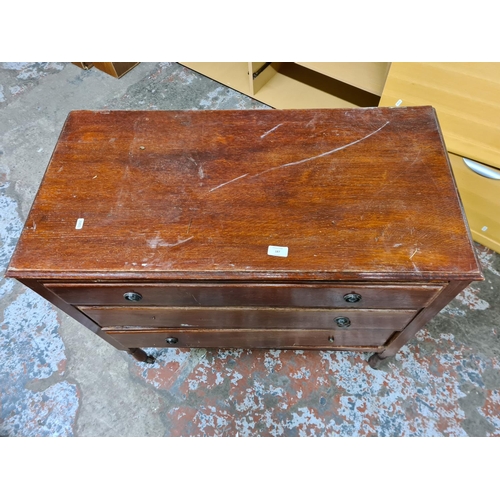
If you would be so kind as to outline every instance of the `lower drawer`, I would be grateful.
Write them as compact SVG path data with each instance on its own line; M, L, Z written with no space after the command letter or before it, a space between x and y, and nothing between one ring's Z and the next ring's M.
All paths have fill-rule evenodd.
M341 331L329 332L322 330L201 330L194 331L183 330L142 330L138 331L108 331L106 332L125 347L150 347L163 348L168 347L191 348L294 348L321 348L325 349L340 348L367 348L364 350L376 350L387 342L394 332L390 330Z
M500 253L500 180L491 179L482 176L472 171L464 162L462 157L453 154L449 154L454 174L470 228L474 240Z
M342 309L327 310L323 309L285 309L263 308L172 308L150 307L79 307L83 312L103 327L179 328L215 328L226 329L230 328L267 329L281 328L300 329L351 329L381 329L402 330L418 311L414 310L364 310Z

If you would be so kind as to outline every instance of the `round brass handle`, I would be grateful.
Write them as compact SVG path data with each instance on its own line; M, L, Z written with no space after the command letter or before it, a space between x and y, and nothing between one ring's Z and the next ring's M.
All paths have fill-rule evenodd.
M347 317L338 317L334 319L334 320L338 327L345 328L350 326L351 324L351 322L349 318Z
M349 293L344 295L343 297L346 302L351 303L355 303L360 301L362 297L358 294L353 292L354 293Z
M176 344L178 342L178 338L174 337L169 337L165 339L166 343L169 344Z
M123 296L126 300L136 302L142 300L142 295L138 293L134 292L126 292Z

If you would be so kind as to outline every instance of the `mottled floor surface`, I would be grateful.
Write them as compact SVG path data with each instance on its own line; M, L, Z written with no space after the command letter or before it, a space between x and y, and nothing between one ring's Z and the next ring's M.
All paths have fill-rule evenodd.
M84 71L68 63L0 63L0 436L500 436L500 310L498 296L500 289L500 255L477 244L486 279L466 290L378 372L366 365L368 355L351 353L292 351L176 349L152 350L157 356L157 364L146 366L110 346L15 281L2 277L67 114L71 109L230 109L265 108L261 104L173 63L142 63L118 81L96 70Z

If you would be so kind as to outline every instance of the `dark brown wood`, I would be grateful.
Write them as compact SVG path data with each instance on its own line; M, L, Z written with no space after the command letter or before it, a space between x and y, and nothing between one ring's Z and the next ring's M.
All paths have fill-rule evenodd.
M369 363L374 366L393 354L470 282L483 279L433 108L429 107L312 110L184 111L74 111L67 119L6 274L20 280L119 349L126 349L137 359L149 361L141 347L228 347L318 349L348 349L378 353ZM287 257L270 255L270 246L287 247ZM335 322L339 317L348 318L351 325L343 329ZM360 294L359 302L345 302L345 294ZM126 301L125 293L140 294L140 301Z
M376 108L349 110L148 111L71 111L52 158L10 266L9 276L55 279L108 279L300 280L420 281L425 280L482 279L479 266L474 254L433 108ZM288 247L288 258L268 256L268 245ZM84 219L82 229L75 229L78 219Z
M127 73L132 69L140 63L137 62L95 62L91 64L96 68L116 78L120 78Z
M471 283L460 281L450 282L450 283L441 293L428 308L422 310L408 326L391 340L391 342L379 356L383 359L395 355L400 348L415 336L417 332L437 314L457 295Z
M281 330L247 330L243 329L233 330L182 330L170 329L168 330L107 331L110 336L126 346L137 346L163 348L169 347L188 348L212 348L216 347L233 348L259 348L300 349L305 348L328 349L345 349L382 350L385 343L392 334L393 330L369 330L337 332L330 332L323 330L293 330L289 329ZM165 339L177 339L176 343L167 343Z
M275 328L302 328L338 330L335 319L339 317L348 317L351 323L350 329L384 329L401 330L415 315L417 311L399 310L370 310L336 309L331 310L319 309L265 308L202 308L196 307L174 308L146 307L109 307L81 306L80 310L103 327L116 326L130 326L166 328L177 328L181 327L196 328L252 328L256 329Z
M266 284L244 283L239 284L213 283L200 285L199 283L184 284L174 283L149 284L143 283L130 283L121 285L111 284L83 284L51 283L45 285L65 301L75 305L88 305L193 306L214 307L229 306L333 308L331 307L366 309L378 308L399 309L419 309L426 306L443 287L439 285L369 285L358 283L344 285L332 284ZM138 293L141 298L136 304L124 298L125 293ZM358 302L350 303L345 300L344 296L351 293L359 294L361 298Z
M379 353L373 353L375 354L371 355L368 361L369 366L374 369L379 369L384 361L386 359L381 357Z
M155 358L154 357L149 355L141 349L139 348L129 348L128 351L134 358L135 359L140 362L144 362L150 364L154 364L155 360Z
M93 67L93 63L91 62L73 62L71 63L82 69L87 70Z

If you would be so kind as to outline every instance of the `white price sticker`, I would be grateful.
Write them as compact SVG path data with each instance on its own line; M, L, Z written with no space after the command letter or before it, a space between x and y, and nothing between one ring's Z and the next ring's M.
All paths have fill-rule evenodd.
M273 256L283 257L287 257L288 255L288 247L274 246L270 245L268 248L268 255Z

